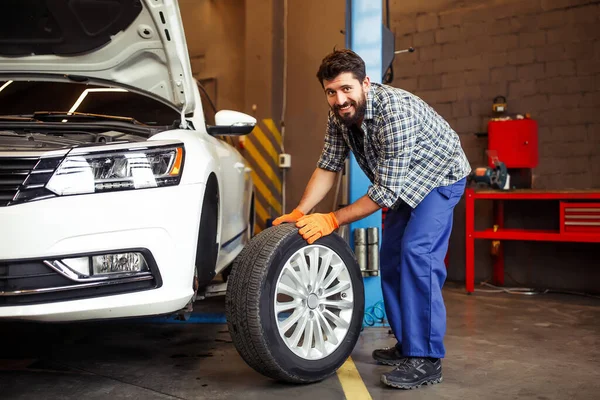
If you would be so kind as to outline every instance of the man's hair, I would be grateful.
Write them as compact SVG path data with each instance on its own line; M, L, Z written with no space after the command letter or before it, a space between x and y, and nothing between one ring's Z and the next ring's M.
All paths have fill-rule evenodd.
M335 50L323 59L316 76L323 87L324 87L323 80L332 80L342 73L351 72L354 78L361 82L366 78L366 71L365 64L361 57L351 50L349 49L343 49L339 50Z

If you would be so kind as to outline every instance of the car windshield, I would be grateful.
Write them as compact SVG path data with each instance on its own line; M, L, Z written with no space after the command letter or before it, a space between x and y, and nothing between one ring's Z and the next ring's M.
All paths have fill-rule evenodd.
M149 97L117 88L104 87L77 83L51 82L0 81L0 115L23 116L33 116L34 112L83 113L132 118L147 125L158 126L171 125L181 117L177 111L162 103Z

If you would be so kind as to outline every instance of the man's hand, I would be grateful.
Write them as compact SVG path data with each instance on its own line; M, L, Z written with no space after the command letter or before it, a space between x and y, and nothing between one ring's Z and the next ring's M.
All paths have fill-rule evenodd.
M273 225L276 226L280 225L281 223L288 222L295 222L299 219L304 216L304 213L297 209L294 209L291 213L285 214L277 218L273 221Z
M300 235L310 244L311 244L321 237L326 236L330 234L340 226L333 212L326 214L322 214L316 213L301 217L296 223L296 227L300 228L299 231Z

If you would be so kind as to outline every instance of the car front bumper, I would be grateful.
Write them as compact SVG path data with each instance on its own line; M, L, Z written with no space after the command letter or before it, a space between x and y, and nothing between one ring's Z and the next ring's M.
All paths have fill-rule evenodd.
M37 293L15 294L5 278L4 291L0 290L0 318L23 319L45 321L66 321L158 315L176 311L184 307L193 295L193 279L199 223L205 184L194 184L171 187L60 197L0 208L0 283L2 279L2 268L16 268L29 260L39 263L45 260L54 260L84 255L137 249L149 254L154 284L128 289L123 285L123 291L110 294L80 292L76 300L51 299ZM66 299L81 289L63 290ZM17 296L27 301L23 302L15 301Z

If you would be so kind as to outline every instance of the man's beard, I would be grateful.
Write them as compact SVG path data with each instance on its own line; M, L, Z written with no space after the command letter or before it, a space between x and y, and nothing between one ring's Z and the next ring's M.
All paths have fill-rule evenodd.
M356 125L363 119L366 109L366 98L364 95L362 100L358 103L353 100L349 100L345 103L341 105L335 105L333 108L334 114L339 121L348 127ZM345 116L341 114L340 109L348 105L353 106L355 111L353 115Z

